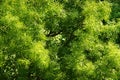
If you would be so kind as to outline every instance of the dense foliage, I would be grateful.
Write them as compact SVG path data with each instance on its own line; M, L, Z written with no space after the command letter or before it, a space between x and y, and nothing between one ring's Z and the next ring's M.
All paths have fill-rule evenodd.
M0 80L120 80L120 0L0 0Z

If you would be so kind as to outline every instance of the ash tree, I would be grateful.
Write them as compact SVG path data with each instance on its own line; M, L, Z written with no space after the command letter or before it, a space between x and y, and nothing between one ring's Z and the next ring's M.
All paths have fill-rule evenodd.
M119 0L0 0L0 79L3 80L119 80L120 78L120 11L119 6L120 8Z

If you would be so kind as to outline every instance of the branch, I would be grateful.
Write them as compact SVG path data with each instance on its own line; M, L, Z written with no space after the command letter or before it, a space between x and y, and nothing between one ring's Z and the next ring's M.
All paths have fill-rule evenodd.
M50 33L45 36L49 37L53 37L57 35L62 33L62 31L54 32L50 31Z

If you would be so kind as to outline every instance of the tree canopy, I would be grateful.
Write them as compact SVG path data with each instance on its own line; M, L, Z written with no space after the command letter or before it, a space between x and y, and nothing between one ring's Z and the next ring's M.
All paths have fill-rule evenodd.
M120 0L0 0L0 80L119 80L120 78L120 7Z

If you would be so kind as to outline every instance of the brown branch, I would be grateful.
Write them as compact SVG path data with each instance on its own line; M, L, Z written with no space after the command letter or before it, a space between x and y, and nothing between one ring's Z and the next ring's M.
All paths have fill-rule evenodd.
M50 33L45 36L49 37L53 37L57 35L62 33L62 31L54 32L50 31Z

